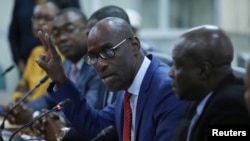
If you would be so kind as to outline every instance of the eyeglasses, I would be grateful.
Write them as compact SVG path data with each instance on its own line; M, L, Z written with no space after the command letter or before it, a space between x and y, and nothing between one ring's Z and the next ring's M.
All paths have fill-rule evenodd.
M44 20L46 22L51 22L53 19L54 18L48 15L47 16L45 15L46 16L38 15L32 15L31 19L33 23L34 22L37 22L41 20Z
M57 29L58 30L53 30L52 33L52 37L53 39L57 39L62 35L69 35L73 33L76 33L86 28L86 26L83 26L77 27L73 25L70 25L65 28L61 30Z
M84 56L84 60L85 60L87 64L92 65L96 64L98 60L98 57L101 57L103 59L108 59L112 58L115 54L115 51L114 50L116 49L129 39L132 39L132 37L127 37L129 38L126 38L114 46L110 48L105 49L100 52L97 54L90 54L90 53Z

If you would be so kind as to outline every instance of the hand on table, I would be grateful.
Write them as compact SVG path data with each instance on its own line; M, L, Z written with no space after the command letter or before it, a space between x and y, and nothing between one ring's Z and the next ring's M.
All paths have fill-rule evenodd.
M24 124L30 121L31 119L32 121L32 118L34 110L31 108L27 107L24 103L19 103L21 104L14 109L13 110L8 116L7 119L9 122L9 123L14 124ZM10 104L6 107L6 112L9 111L14 104L12 103Z
M51 113L49 114L33 124L32 129L35 134L41 136L45 139L49 141L56 141L56 135L60 130L63 127L65 127L65 123L61 120L60 115L59 115L56 113ZM46 112L49 110L42 110L42 112Z

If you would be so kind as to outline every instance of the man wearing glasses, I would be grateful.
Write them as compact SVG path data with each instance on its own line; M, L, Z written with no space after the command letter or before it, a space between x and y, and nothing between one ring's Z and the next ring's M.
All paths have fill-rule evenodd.
M177 100L171 88L171 79L167 74L170 68L152 55L144 56L140 48L140 43L139 38L135 37L130 25L125 21L119 18L109 17L100 21L90 30L87 41L88 45L88 53L84 58L87 63L93 66L107 88L114 92L119 91L116 101L102 110L95 110L89 106L84 98L80 99L78 90L63 72L60 58L54 48L52 44L49 43L49 39L45 30L40 33L40 38L47 46L47 54L40 56L37 60L38 65L46 71L48 76L55 82L47 89L51 97L57 102L69 98L73 101L63 109L64 113L78 131L84 136L86 140L93 138L103 129L111 125L113 126L119 141L167 141L171 139L183 116L186 106L186 102Z

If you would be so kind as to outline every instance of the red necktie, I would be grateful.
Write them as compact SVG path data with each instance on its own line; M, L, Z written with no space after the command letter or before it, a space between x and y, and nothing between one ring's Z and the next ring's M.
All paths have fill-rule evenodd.
M130 141L131 139L131 129L132 117L132 113L130 105L130 98L131 94L127 92L124 95L124 102L123 100L124 110L123 125L123 141Z

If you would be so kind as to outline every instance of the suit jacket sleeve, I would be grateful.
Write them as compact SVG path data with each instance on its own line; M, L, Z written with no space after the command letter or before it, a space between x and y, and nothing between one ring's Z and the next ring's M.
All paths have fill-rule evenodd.
M102 129L110 125L114 125L115 124L114 117L114 105L110 105L104 109L99 111L95 109L87 103L85 98L82 98L81 94L75 86L69 79L68 81L55 92L53 92L54 84L55 83L51 83L50 87L49 85L48 91L50 95L55 101L59 102L68 98L72 101L66 106L63 109L65 115L76 129L77 130L81 133L85 140L88 140L92 138L98 134ZM77 113L79 114L74 114Z

